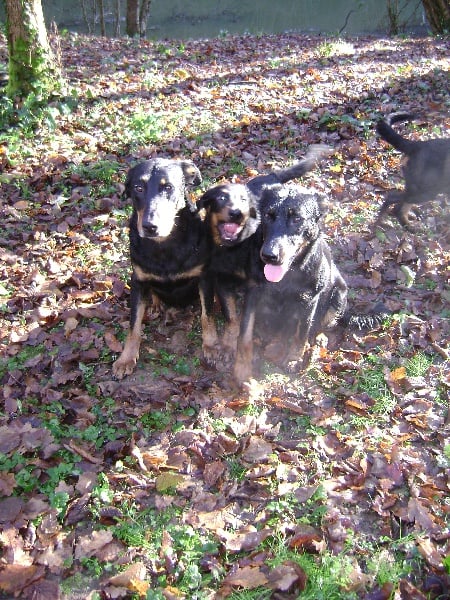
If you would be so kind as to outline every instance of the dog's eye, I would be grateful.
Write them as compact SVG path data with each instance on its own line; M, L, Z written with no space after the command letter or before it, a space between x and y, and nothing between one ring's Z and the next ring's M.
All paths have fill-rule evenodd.
M294 210L289 210L288 213L288 218L291 222L296 223L300 223L302 220L301 216L297 214Z
M138 193L142 193L144 191L144 187L143 186L139 184L135 184L134 186L134 190Z
M163 191L169 194L173 192L174 188L174 186L170 183L166 183L161 186Z
M275 219L275 213L273 211L269 211L265 213L265 217L267 220L274 221Z

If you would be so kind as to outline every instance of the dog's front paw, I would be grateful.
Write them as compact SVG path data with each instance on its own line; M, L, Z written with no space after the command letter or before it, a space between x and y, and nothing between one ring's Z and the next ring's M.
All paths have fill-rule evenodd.
M252 377L252 369L250 364L240 361L236 361L234 368L234 378L237 384L242 385Z
M222 345L224 354L229 356L231 359L235 356L237 347L237 341L239 333L239 322L232 322L225 327L224 332L222 338Z
M409 220L407 224L406 222L403 226L404 230L409 233L412 234L416 234L420 231L420 227L418 225L414 224L414 226Z
M136 366L137 360L136 358L132 359L122 359L122 357L118 357L120 358L114 362L112 368L113 376L118 379L122 379L126 376L131 374L134 370Z

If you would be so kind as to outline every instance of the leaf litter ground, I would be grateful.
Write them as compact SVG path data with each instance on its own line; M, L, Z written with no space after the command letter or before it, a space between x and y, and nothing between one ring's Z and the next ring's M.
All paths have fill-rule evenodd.
M183 42L141 42L66 35L61 41L62 59L73 99L55 104L33 134L14 141L11 129L0 146L2 213L2 356L1 371L4 408L0 430L1 589L5 598L222 598L254 591L254 598L305 598L314 577L298 557L308 556L322 566L333 556L340 557L341 577L327 576L335 598L448 598L448 535L450 445L448 437L449 231L446 198L426 206L416 233L405 233L394 221L375 232L370 229L385 190L400 185L400 157L377 138L372 125L378 116L398 109L418 112L422 119L407 134L419 138L448 135L448 44L446 40L365 38L346 40L290 34ZM193 158L205 177L202 188L235 175L243 179L300 158L310 143L331 144L335 153L304 180L328 195L323 229L349 285L351 305L363 312L381 300L396 316L378 332L347 332L320 338L308 371L289 377L276 367L281 340L258 346L256 376L243 391L235 388L226 369L210 370L202 362L199 307L168 314L166 320L148 314L142 351L136 372L120 383L111 377L111 366L122 346L128 318L127 206L122 192L126 170L137 160L157 155Z

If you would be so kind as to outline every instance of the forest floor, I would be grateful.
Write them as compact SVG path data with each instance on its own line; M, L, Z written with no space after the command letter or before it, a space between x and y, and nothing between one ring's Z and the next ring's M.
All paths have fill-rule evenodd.
M368 600L450 598L449 284L450 244L448 197L427 203L412 234L391 219L375 231L372 226L386 190L401 186L401 156L378 138L373 127L378 117L399 109L418 113L418 121L402 129L413 140L449 135L449 41L431 38L329 38L296 34L232 37L186 42L103 39L66 34L58 41L69 93L34 114L26 104L15 111L15 125L0 125L1 389L3 404L0 426L0 589L4 598L115 598L364 599ZM179 311L172 323L148 318L136 373L118 382L110 370L122 347L129 316L128 200L123 195L126 170L139 160L155 156L191 158L205 178L194 199L210 185L233 176L242 180L301 159L310 143L329 143L334 153L303 180L329 198L322 225L339 268L348 282L351 307L364 313L381 300L393 314L379 330L324 337L304 372L288 376L277 367L277 341L257 348L255 376L243 390L235 387L228 370L207 368L202 359L199 306ZM1 114L11 116L11 106L0 97ZM6 42L0 39L0 63L6 64Z

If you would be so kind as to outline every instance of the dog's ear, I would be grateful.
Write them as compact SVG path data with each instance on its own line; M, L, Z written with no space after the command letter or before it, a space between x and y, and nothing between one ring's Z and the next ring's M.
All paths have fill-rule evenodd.
M214 188L212 188L203 193L203 194L199 199L196 204L199 211L203 209L207 211L211 203L215 196L214 193Z
M319 222L322 216L322 212L319 203L321 196L317 195L314 195L309 198L308 203L308 225L305 231L305 236L308 240L313 241L319 237L320 233L320 224Z
M181 165L185 178L186 184L191 185L200 185L202 181L202 177L200 171L192 161L188 160L182 160Z
M264 210L267 201L270 200L270 190L274 188L276 184L263 184L259 196L256 201L257 204L260 210Z
M126 199L127 198L131 198L132 196L132 186L131 184L134 172L135 172L135 167L133 167L128 170L125 182L125 190L124 190Z
M326 211L327 207L327 200L325 195L320 192L314 190L309 194L308 205L308 212L310 217L313 222L318 223Z

